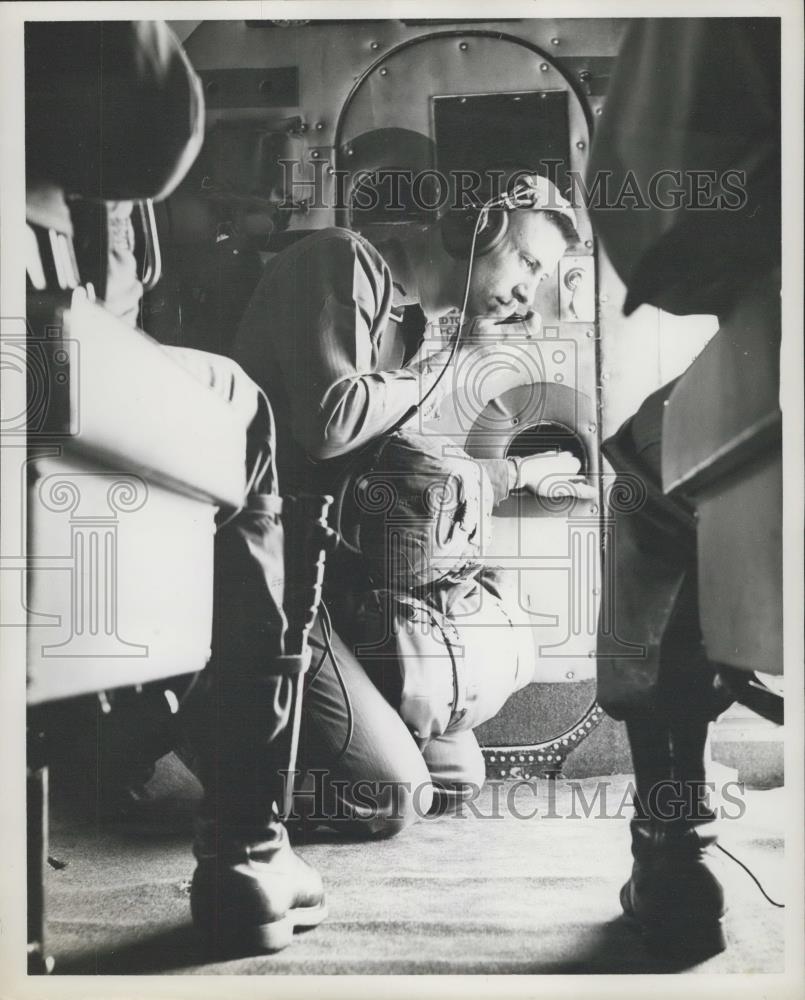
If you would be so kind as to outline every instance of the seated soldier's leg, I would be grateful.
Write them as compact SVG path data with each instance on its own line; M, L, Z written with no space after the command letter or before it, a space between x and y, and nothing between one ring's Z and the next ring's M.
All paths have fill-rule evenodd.
M283 567L276 514L269 513L266 496L252 497L248 505L216 534L212 659L185 700L183 711L185 732L194 752L205 795L197 813L194 852L197 862L189 894L193 919L213 953L273 952L288 945L296 927L317 925L327 913L320 876L291 849L282 811L298 722L294 708L303 658L283 654L280 639L280 614L274 587Z
M712 684L714 673L704 654L698 619L695 522L689 509L662 494L660 469L662 414L671 384L649 397L634 417L603 447L618 476L620 487L611 492L613 508L617 498L635 498L630 509L612 509L605 556L603 605L599 624L598 661L599 701L612 716L626 721L635 771L636 813L632 825L633 872L620 897L625 910L639 921L650 945L661 951L689 955L714 953L725 947L721 925L724 894L708 866L706 850L715 840L707 825L713 818L703 797L704 751L708 722L727 706Z
M396 834L429 811L433 796L430 774L417 745L401 719L336 632L332 634L331 645L338 664L338 673L327 655L316 671L323 648L321 626L317 621L311 640L314 652L310 683L305 692L305 707L300 744L300 763L309 773L298 785L294 812L357 836L387 837Z

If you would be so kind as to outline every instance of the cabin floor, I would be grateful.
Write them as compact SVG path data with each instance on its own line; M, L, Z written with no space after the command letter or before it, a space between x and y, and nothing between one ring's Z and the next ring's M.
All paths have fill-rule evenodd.
M773 973L784 968L784 911L767 902L745 872L718 851L715 859L728 896L728 951L695 965L653 958L619 909L618 891L629 870L628 808L618 808L627 796L628 775L605 777L607 803L604 817L597 805L585 819L579 790L591 802L600 779L555 782L552 808L547 780L535 781L511 794L512 784L495 786L488 783L472 812L425 818L394 839L348 844L322 828L297 850L324 875L331 915L319 928L297 935L292 946L279 954L213 963L204 960L190 923L188 891L194 864L190 846L193 795L177 787L178 760L160 767L168 791L140 818L100 824L53 787L48 871L45 880L48 915L48 949L56 962L54 974L220 974L235 975L314 974ZM745 814L721 822L721 844L750 867L773 899L784 896L783 842L784 788L744 792Z

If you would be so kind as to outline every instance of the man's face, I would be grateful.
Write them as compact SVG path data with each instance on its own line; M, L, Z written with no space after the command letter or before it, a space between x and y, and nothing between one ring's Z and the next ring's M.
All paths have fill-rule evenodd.
M484 256L475 259L471 281L467 312L468 316L484 316L496 319L504 319L516 312L525 313L532 305L538 284L552 274L566 249L566 242L558 228L541 211L518 210L510 213L508 229L501 243Z

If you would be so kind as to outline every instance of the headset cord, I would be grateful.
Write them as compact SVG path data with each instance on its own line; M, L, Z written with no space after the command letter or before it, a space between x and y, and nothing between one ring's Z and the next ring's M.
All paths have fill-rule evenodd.
M329 657L341 689L344 701L347 723L347 732L343 745L330 763L334 764L341 760L350 747L354 733L354 713L346 684L332 646L332 621L327 607L322 599L320 606L322 614L322 623L323 645L311 639L311 645L323 651L313 670L308 674L307 685L311 685L320 672L326 659Z
M757 886L764 898L772 905L779 908L785 908L785 904L775 901L767 894L759 880L750 869L750 868L727 850L718 842L715 846L724 854L737 864L747 873Z
M483 209L479 214L476 222L471 243L467 267L464 292L457 331L452 343L449 354L437 377L416 404L407 411L403 416L387 433L391 433L395 431L414 417L433 393L445 375L455 359L464 325L472 275L477 240L482 222L486 221Z

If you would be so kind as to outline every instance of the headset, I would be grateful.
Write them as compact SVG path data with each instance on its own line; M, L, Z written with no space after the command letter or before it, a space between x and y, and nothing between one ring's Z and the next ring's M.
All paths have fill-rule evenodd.
M504 194L493 197L482 204L448 210L440 219L441 236L444 248L449 255L459 259L483 256L502 243L508 229L510 211L521 208L552 211L566 216L577 227L576 217L571 205L546 178L536 175L518 173L510 180L508 189Z
M443 378L455 358L464 324L475 258L487 254L501 243L508 229L510 212L517 209L553 211L568 218L576 229L577 221L572 205L562 196L551 182L539 175L520 173L511 178L507 193L491 198L479 206L449 210L440 220L442 242L447 253L454 257L467 260L466 278L458 328L447 359L436 379L414 407L410 408L391 430L395 430L408 421L418 412Z

